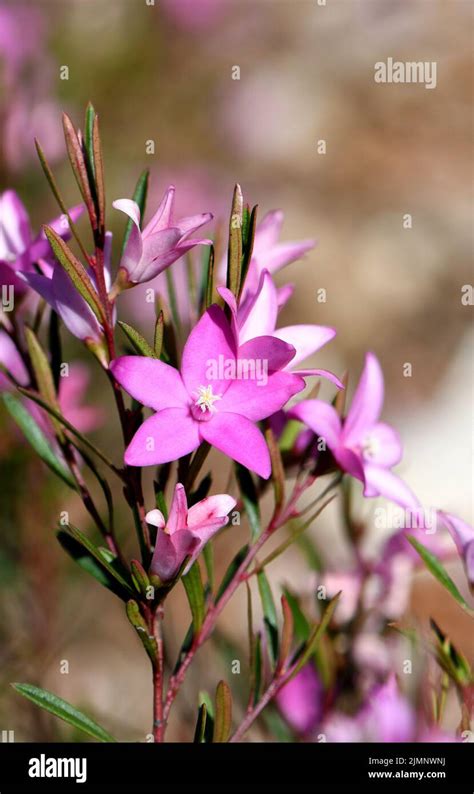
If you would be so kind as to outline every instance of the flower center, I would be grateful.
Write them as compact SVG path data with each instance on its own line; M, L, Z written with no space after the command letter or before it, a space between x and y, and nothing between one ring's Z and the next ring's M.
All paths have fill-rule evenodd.
M364 439L361 446L362 454L364 458L368 458L370 459L375 457L379 451L380 447L380 444L377 438L367 435Z
M196 408L200 408L202 413L215 413L217 409L214 406L214 402L222 399L222 395L213 393L213 389L212 385L202 386L199 386L195 395L197 398L194 404Z

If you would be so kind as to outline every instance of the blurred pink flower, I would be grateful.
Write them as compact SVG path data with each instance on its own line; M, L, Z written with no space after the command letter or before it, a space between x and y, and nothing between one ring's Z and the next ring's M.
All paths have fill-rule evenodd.
M102 329L93 311L76 289L73 283L61 265L57 261L53 267L43 268L43 274L35 272L21 274L24 281L44 299L59 316L72 335L83 341L97 351L102 345L103 337ZM112 234L107 231L104 252L104 268L106 287L110 288L110 273L112 238ZM88 273L94 287L96 287L94 273L88 268Z
M184 348L180 372L159 360L136 356L127 356L115 360L110 367L117 381L136 399L157 412L142 424L126 450L125 462L133 466L148 466L175 460L195 450L204 440L233 459L265 478L270 477L271 467L268 449L263 436L254 423L267 417L284 405L292 395L304 388L304 382L300 377L280 370L294 357L294 348L270 336L251 340L238 349L235 337L222 309L213 304L205 313L191 333ZM253 362L256 370L256 361L267 363L266 379L239 377L239 362Z
M391 471L392 466L400 462L402 455L402 446L397 432L391 426L378 421L383 406L384 388L382 369L374 354L368 353L365 360L365 365L350 407L346 417L342 422L334 407L318 399L302 401L289 411L289 416L303 422L315 433L325 441L342 470L361 480L364 484L364 493L365 497L383 496L405 507L416 510L420 507L419 502L407 485Z
M167 15L180 27L193 31L201 30L213 24L229 4L229 0L160 0L160 6Z
M146 520L158 529L155 547L150 569L151 573L156 574L162 582L170 581L177 575L186 558L190 557L182 574L187 573L208 541L217 531L228 523L228 514L236 505L235 498L225 494L216 495L205 498L188 509L186 494L183 484L177 483L167 521L159 509L155 509L147 513Z
M236 298L230 290L224 287L217 288L219 293L231 310L235 327L235 332L240 344L244 344L247 340L260 336L271 336L282 340L293 346L296 351L295 356L286 368L294 371L295 366L318 350L335 337L336 333L335 329L327 327L314 325L296 325L277 329L276 325L279 308L278 303L278 291L268 270L263 270L257 292L253 294L248 293L246 299L237 304ZM316 369L298 371L295 374L308 375L320 375L327 378L340 388L344 388L342 382L334 375L326 370Z
M15 191L8 190L0 195L0 285L13 285L16 291L20 295L24 294L27 289L26 283L17 277L18 273L35 273L34 264L41 260L49 263L53 261L53 253L43 230L33 237L27 211L21 200ZM60 216L48 223L64 240L70 239L71 235L66 216ZM69 209L72 220L77 221L84 209L82 204Z
M27 386L29 382L29 375L20 353L10 336L2 329L0 329L0 366L5 368L20 386ZM0 391L2 391L14 389L14 385L10 379L0 370Z
M299 734L304 736L314 730L321 720L323 708L324 689L313 662L309 662L278 692L275 701L281 713L293 729Z
M474 528L454 515L440 511L438 513L442 522L446 527L454 540L457 549L460 556L463 561L469 585L474 593Z
M210 245L212 241L207 239L188 239L188 236L212 219L211 213L204 213L174 221L172 217L175 189L172 185L166 192L156 212L142 232L140 228L140 211L136 202L128 199L120 199L113 202L113 206L127 215L132 221L132 228L121 260L118 281L123 288L135 284L150 281L196 245Z

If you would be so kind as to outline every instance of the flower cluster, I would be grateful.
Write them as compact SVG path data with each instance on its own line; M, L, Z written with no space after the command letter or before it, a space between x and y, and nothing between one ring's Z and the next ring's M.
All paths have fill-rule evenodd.
M65 116L64 127L68 152L83 200L69 211L55 188L62 214L33 235L25 205L12 189L0 195L0 277L2 293L0 340L0 387L6 407L45 464L82 500L97 529L96 539L70 524L60 526L58 536L66 552L126 604L127 615L151 661L153 673L154 738L162 742L172 706L196 653L208 640L223 609L242 583L256 579L264 618L260 631L249 625L251 680L246 716L231 736L230 685L223 679L217 686L216 709L223 711L215 723L228 726L216 741L240 741L266 705L280 711L280 728L292 739L339 741L420 741L457 740L442 727L446 680L462 704L461 728L469 730L474 677L468 661L434 621L429 643L439 665L438 679L431 687L432 716L403 687L402 641L411 633L399 624L408 610L413 573L423 563L471 618L474 610L444 568L444 560L457 552L465 568L467 586L474 589L474 530L458 516L424 505L396 471L404 453L399 433L382 419L385 380L376 354L369 351L350 401L347 378L313 365L313 356L336 336L335 328L308 323L279 327L279 312L291 300L292 285L275 281L276 274L311 251L314 241L281 243L282 212L269 212L260 223L236 186L231 207L228 250L215 252L212 239L196 237L196 231L213 220L209 212L173 219L174 186L169 186L151 221L143 223L148 174L140 177L134 199L120 198L112 206L128 217L118 262L112 260L112 233L107 224L104 180L97 115L89 105L84 136ZM163 272L172 284L174 263L192 251L200 256L197 288L188 295L190 331L183 340L180 319L158 289L155 327L142 333L122 319L122 293L146 282L155 290ZM104 412L81 403L90 375L85 363L64 363L59 352L61 323L93 355L113 397L117 418L124 444L118 465L86 435L107 420ZM293 543L302 538L311 572L298 592L282 588L282 622L278 615L266 568ZM165 654L167 601L180 581L185 587L192 622L176 667L168 669ZM348 552L344 563L324 551L307 531L330 501L339 494ZM384 537L371 535L370 519L361 520L355 504L361 499L382 498L403 514L403 521ZM119 479L141 552L134 559L114 528L111 477ZM229 534L239 535L241 547L218 588L215 584L214 545ZM212 725L209 711L198 703L197 735L208 742ZM105 517L88 483L92 474L101 483L109 515ZM94 245L92 250L83 242L77 222L83 214L89 219ZM215 469L226 477L228 493L214 493ZM269 523L262 522L261 499L274 502ZM143 468L153 469L153 493L142 477ZM332 396L326 401L318 396L320 377ZM282 530L283 536L266 556L264 546ZM41 162L51 183L51 170L38 143ZM432 665L418 646L419 665ZM215 464L202 474L209 454ZM248 587L249 612L252 616L252 589ZM249 524L250 539L240 517Z

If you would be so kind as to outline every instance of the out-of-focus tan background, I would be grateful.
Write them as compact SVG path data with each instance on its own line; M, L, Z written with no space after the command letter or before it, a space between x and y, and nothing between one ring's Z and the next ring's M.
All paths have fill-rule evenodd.
M78 201L61 142L60 111L67 110L78 124L89 99L100 114L112 231L122 234L121 217L110 207L113 199L130 195L141 168L152 169L151 211L168 183L177 185L177 212L183 214L211 211L217 216L214 232L227 217L234 181L239 181L249 202L259 204L261 216L276 206L285 210L284 240L314 237L318 245L302 262L289 266L278 279L296 283L295 294L281 316L281 324L312 322L335 326L339 336L316 357L319 365L340 373L349 368L353 386L368 348L380 357L386 376L385 418L398 425L407 453L399 470L426 505L435 505L473 521L472 485L473 375L472 307L461 302L463 285L473 284L472 257L472 67L473 4L467 0L331 0L321 7L316 0L159 0L151 7L143 0L38 0L33 4L0 2L0 75L7 48L6 12L20 9L24 15L16 28L17 44L32 49L18 85L2 82L0 188L15 187L31 212L35 229L57 212L34 155L33 134L39 135L69 201ZM11 680L34 681L89 709L121 738L144 739L151 719L148 665L118 603L63 556L51 531L61 510L69 509L72 521L85 529L88 523L78 502L54 486L2 416L0 570L2 591L0 728L15 729L18 740L71 736L67 730L20 702L6 685ZM435 583L423 576L414 590L415 611L421 619L434 612L468 653L474 655L468 624ZM197 704L190 697L197 687L213 688L226 663L213 645L202 657L190 680L169 737L189 738ZM437 61L437 86L431 90L420 84L376 84L373 65L390 57L402 61ZM180 592L174 595L165 626L173 658L188 624L187 610ZM308 572L296 550L271 570L274 582L301 584ZM244 602L239 597L223 616L222 632L235 643L245 640ZM311 530L329 559L339 534L336 510ZM238 528L226 532L218 543L223 566L245 539ZM95 368L89 396L109 405L103 379ZM111 419L97 437L109 449L116 447L117 428ZM460 566L449 568L460 587L464 587ZM69 356L82 357L78 344L67 345ZM59 674L62 659L69 660L69 675ZM412 215L412 229L403 228L404 215ZM128 532L124 514L118 517L122 534ZM70 79L60 80L60 68L67 65ZM148 141L155 141L155 155L145 152ZM412 377L402 375L405 363L412 364ZM326 303L316 300L320 288L326 289ZM323 139L327 153L317 152Z

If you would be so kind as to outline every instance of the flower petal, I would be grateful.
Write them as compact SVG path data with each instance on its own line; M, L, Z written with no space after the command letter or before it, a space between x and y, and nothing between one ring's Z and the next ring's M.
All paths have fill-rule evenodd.
M15 191L8 190L0 195L0 258L9 261L10 255L19 255L27 248L31 241L31 232L28 214L24 205Z
M131 466L144 466L155 465L176 460L196 449L200 442L198 430L198 423L192 419L187 408L168 408L155 414L147 419L136 432L125 453L125 462Z
M270 335L274 333L277 319L278 309L277 289L269 273L266 269L262 274L257 293L253 296L245 301L239 308L238 316L239 336L239 345L255 337Z
M178 572L184 560L193 550L197 544L197 540L193 536L188 530L180 530L171 536L159 528L157 535L156 543L150 568L152 573L158 575L162 582L166 582L174 578Z
M181 371L183 380L190 396L201 386L212 384L214 393L225 393L230 383L229 379L209 378L210 368L217 365L221 356L223 361L235 361L236 353L235 340L228 322L223 311L220 307L213 305L203 315L189 336L183 351Z
M143 404L156 410L174 407L183 407L190 401L178 370L159 360L140 356L123 356L111 362L109 367L117 381L130 395Z
M157 210L145 228L143 233L145 237L165 229L171 225L172 212L174 203L175 191L175 187L172 185L167 189Z
M329 327L314 325L294 325L275 330L273 335L291 345L296 349L296 353L291 363L292 368L321 348L335 337L336 333L335 329Z
M341 427L340 419L334 407L320 400L313 399L300 402L289 411L289 416L293 418L298 419L305 424L319 436L325 440L330 449L334 451L340 445Z
M202 438L233 459L265 479L269 478L271 471L270 455L263 435L253 423L247 418L238 414L219 412L214 415L210 421L200 423L200 430Z
M373 444L374 451L370 456L370 462L388 468L395 465L401 461L403 451L400 437L397 431L389 425L385 423L377 423L370 431L369 436L370 440Z
M343 435L345 445L350 446L359 441L362 435L376 424L382 410L384 395L384 386L382 370L376 356L370 352L366 354L364 369L353 397L351 405L344 423Z
M194 530L198 530L200 525L208 523L217 519L227 519L228 513L236 506L236 501L232 496L225 494L217 494L206 498L200 501L189 509L188 516L188 527Z
M218 405L218 413L225 412L235 413L244 416L253 421L258 421L267 417L284 407L292 396L305 388L305 383L303 379L290 373L280 371L269 375L265 372L265 377L259 378L233 380L222 400Z
M366 484L364 495L368 497L380 495L404 507L415 509L420 506L419 501L411 490L398 476L394 474L388 469L372 464L364 463L364 469Z
M157 509L153 509L147 513L145 517L147 522L148 523L158 528L164 529L166 522L162 512Z
M238 358L240 360L256 361L265 362L269 373L281 370L290 362L292 361L295 353L294 347L272 336L262 336L249 340L239 347Z
M128 199L119 199L113 202L113 207L118 210L125 213L132 221L132 226L125 250L121 259L120 266L124 268L131 279L135 271L141 260L143 250L142 233L140 229L140 211L136 202Z
M186 493L184 487L181 483L177 483L175 489L167 523L167 529L171 535L172 535L179 530L186 528L187 522L187 502Z

